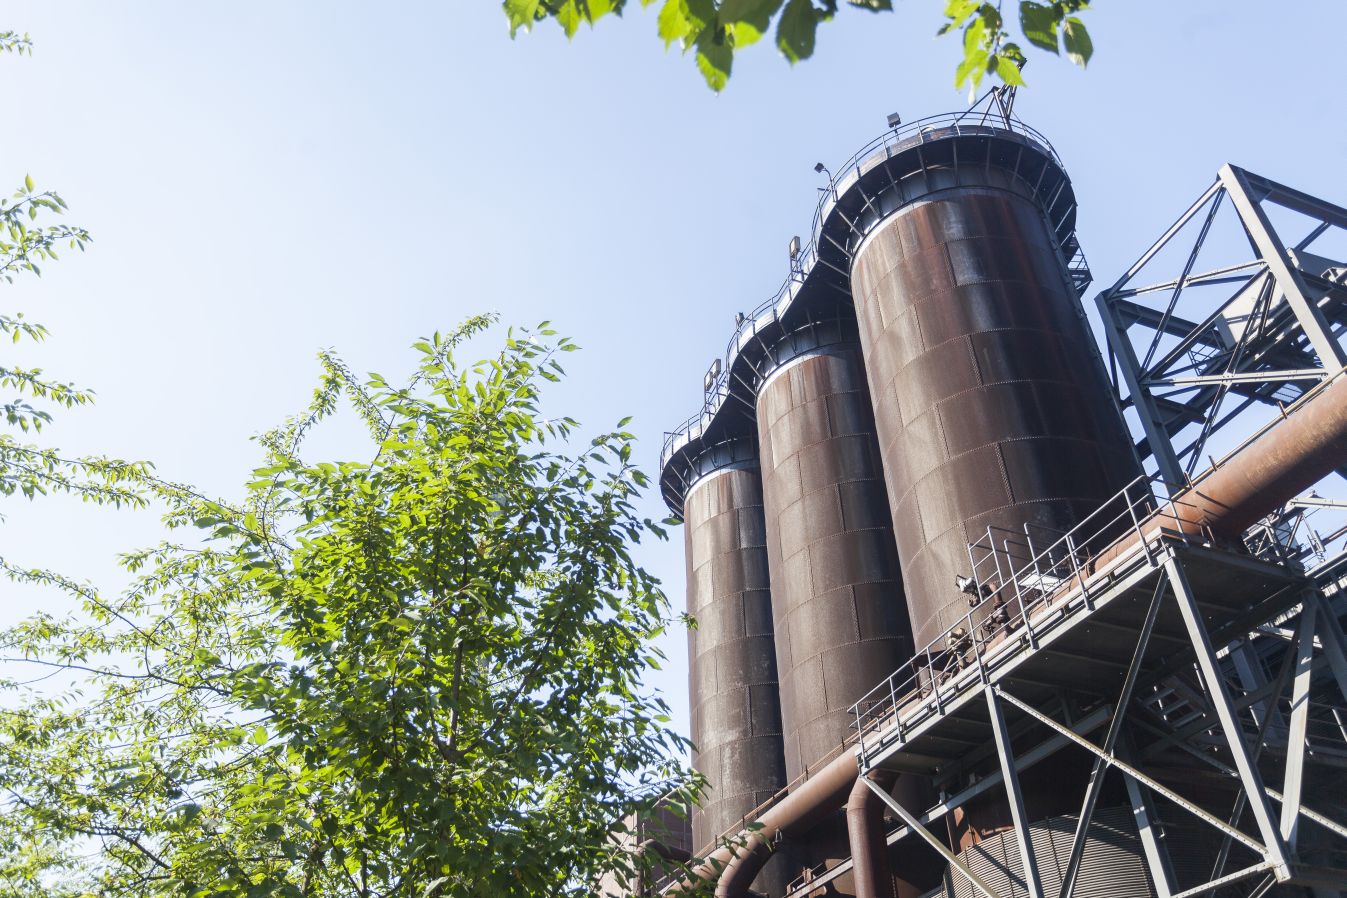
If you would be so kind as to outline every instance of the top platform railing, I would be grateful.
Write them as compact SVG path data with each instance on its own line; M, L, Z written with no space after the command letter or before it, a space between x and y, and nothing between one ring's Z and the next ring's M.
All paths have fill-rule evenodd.
M1014 117L1002 114L987 94L967 111L930 116L889 130L870 141L832 173L827 188L822 188L811 222L810 239L791 262L790 273L775 293L740 319L726 349L718 375L706 389L703 408L664 436L660 458L661 471L677 452L703 433L732 394L732 368L741 350L759 333L775 324L787 310L819 260L817 251L825 221L840 198L860 177L866 163L877 156L888 157L925 143L962 135L987 135L992 132L1008 132L1034 143L1064 171L1064 167L1054 148L1041 133ZM1078 244L1073 244L1066 262L1073 279L1079 284L1082 271L1088 284L1088 268Z

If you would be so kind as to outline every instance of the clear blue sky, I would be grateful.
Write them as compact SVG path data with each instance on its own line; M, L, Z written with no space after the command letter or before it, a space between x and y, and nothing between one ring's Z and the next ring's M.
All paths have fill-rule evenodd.
M950 87L958 46L934 37L944 0L899 0L897 13L877 16L849 9L820 31L817 57L792 69L765 44L744 54L725 94L710 94L687 58L661 49L653 9L631 11L568 44L553 25L512 42L493 0L384 4L324 3L7 2L0 27L30 32L37 46L33 58L0 57L5 100L0 185L18 186L25 173L61 191L96 243L0 293L0 301L52 326L54 338L27 360L99 391L97 407L61 415L48 438L67 450L154 459L163 475L231 494L257 457L249 438L296 410L310 395L318 347L337 347L358 370L403 371L413 339L485 309L521 325L549 318L587 350L568 359L571 378L550 393L546 410L602 428L631 413L652 474L663 432L696 410L702 373L727 342L735 314L764 300L786 275L788 238L806 232L819 181L814 162L835 163L882 130L891 110L909 119L959 108L965 98ZM1052 140L1071 172L1081 205L1079 233L1098 280L1113 280L1229 161L1340 202L1346 199L1347 125L1331 74L1341 58L1340 4L1101 0L1087 18L1098 52L1087 73L1038 54L1017 111ZM62 501L6 504L0 555L113 583L112 554L156 538L153 516L106 513ZM644 547L640 556L682 607L682 533L668 544ZM686 666L681 632L667 640L672 663L655 679L685 721ZM50 600L6 590L0 624Z

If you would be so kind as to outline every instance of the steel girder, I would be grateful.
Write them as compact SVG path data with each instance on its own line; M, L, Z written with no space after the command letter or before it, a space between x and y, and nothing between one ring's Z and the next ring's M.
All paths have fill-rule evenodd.
M1212 435L1253 404L1287 403L1347 363L1340 335L1347 329L1347 260L1335 262L1307 252L1313 243L1331 229L1347 229L1347 210L1228 164L1215 181L1116 283L1096 296L1121 404L1134 409L1145 436L1138 449L1152 457L1161 476L1175 488L1181 487L1202 463ZM1251 259L1206 269L1200 263L1223 205L1232 207L1253 254ZM1167 247L1176 250L1189 235L1194 235L1178 274L1147 285L1138 279ZM1308 232L1294 244L1283 238L1269 217L1269 206L1293 211L1310 221ZM1191 300L1198 287L1234 290L1212 308ZM1239 407L1223 416L1223 406L1232 395Z

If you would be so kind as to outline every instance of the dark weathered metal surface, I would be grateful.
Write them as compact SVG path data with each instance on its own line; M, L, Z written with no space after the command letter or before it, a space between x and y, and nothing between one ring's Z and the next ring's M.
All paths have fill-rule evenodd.
M1323 478L1347 464L1347 375L1341 375L1306 396L1296 406L1215 468L1199 478L1189 490L1175 497L1177 515L1184 523L1207 528L1218 536L1238 540L1247 528Z
M1023 537L1025 525L1046 544L1089 514L1140 473L1051 230L1033 202L1010 190L962 187L944 190L897 210L870 235L857 253L852 272L853 288L914 635L919 648L945 631L967 612L968 600L955 586L955 576L970 573L966 546L984 536L989 526Z
M757 406L779 672L787 774L793 779L837 751L850 734L850 705L910 656L911 645L894 544L858 345L814 350L784 363L760 388ZM807 867L848 856L844 817L835 813L810 831L796 861Z
M744 815L786 785L761 486L756 466L717 470L691 485L685 503L688 612L697 620L697 628L689 630L691 717L694 767L706 776L711 791L692 817L694 846L699 850L725 831L739 829Z
M793 778L843 744L850 731L850 705L909 657L911 648L890 521L875 443L870 403L857 347L805 355L779 370L758 395L758 413L766 518L788 776Z

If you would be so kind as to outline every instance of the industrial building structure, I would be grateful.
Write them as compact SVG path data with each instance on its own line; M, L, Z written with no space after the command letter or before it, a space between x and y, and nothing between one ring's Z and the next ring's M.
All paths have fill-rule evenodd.
M827 179L807 246L791 241L789 278L776 296L739 320L726 355L708 370L702 411L666 437L660 464L663 498L685 523L694 762L710 789L692 816L693 860L650 890L673 895L710 882L717 896L1053 896L1339 895L1347 886L1347 677L1344 529L1322 526L1345 506L1330 497L1347 465L1347 265L1332 259L1333 240L1347 234L1347 210L1231 166L1125 275L1096 297L1108 344L1100 353L1080 302L1092 280L1076 237L1076 195L1051 144L1012 115L1013 91L998 87L967 111L891 127Z

